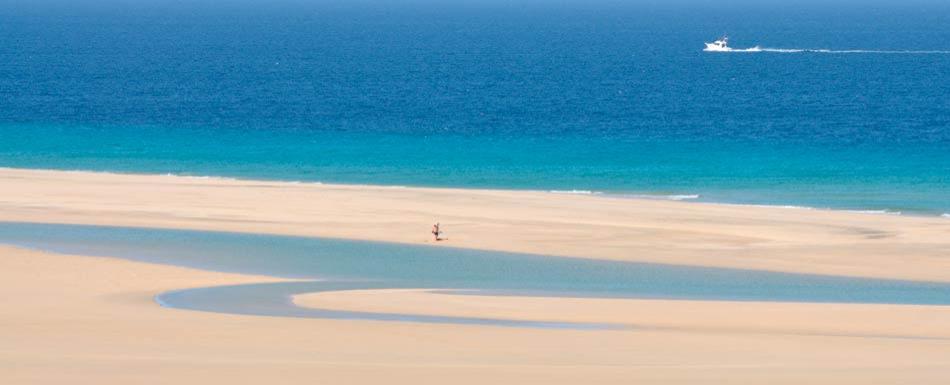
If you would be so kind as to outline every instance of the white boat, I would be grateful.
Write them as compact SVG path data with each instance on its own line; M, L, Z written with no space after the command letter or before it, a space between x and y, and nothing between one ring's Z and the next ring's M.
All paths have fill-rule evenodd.
M764 50L760 47L756 46L749 48L739 49L735 49L728 46L728 37L724 36L723 37L711 43L705 43L706 47L705 47L704 51L709 52L761 52Z
M716 52L724 52L733 50L728 46L728 37L724 36L723 37L711 43L705 43L706 47L703 51Z

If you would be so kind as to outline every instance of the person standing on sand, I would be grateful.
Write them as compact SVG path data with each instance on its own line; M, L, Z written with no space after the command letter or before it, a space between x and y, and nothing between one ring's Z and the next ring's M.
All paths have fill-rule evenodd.
M434 224L431 231L434 236L434 240L437 241L441 241L440 236L441 232L440 229L440 225L441 224L438 223Z

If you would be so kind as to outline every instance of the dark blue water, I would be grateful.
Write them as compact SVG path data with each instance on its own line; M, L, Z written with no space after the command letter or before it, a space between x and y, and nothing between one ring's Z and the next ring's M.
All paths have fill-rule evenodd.
M591 191L664 195L700 195L700 200L892 211L933 215L950 212L950 29L950 3L936 1L882 2L712 2L450 1L366 2L279 0L275 2L75 1L43 0L0 4L0 166L203 175L353 183ZM703 53L703 43L729 32L734 46L869 51L857 53Z

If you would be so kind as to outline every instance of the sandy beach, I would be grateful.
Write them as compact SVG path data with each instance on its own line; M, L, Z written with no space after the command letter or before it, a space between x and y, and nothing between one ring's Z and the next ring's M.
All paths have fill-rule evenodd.
M950 385L950 1L465 0L461 1L301 0L31 0L3 2L0 19L0 385L304 385Z
M0 288L5 294L0 311L0 382L6 384L197 383L397 383L632 384L944 384L950 373L950 312L946 306L927 306L463 296L412 290L345 291L296 296L299 306L333 309L539 320L622 323L631 327L621 330L559 330L488 326L242 316L161 308L152 297L173 289L274 281L278 278L220 273L91 256L62 255L0 245ZM943 218L891 216L841 212L609 198L534 192L324 185L161 176L1 169L0 220L215 230L334 237L607 259L950 282L950 221ZM440 220L449 239L437 244L429 240L429 225Z
M507 383L528 384L624 384L633 382L667 384L769 383L774 384L944 384L950 369L950 342L945 326L950 314L946 308L849 305L705 303L646 301L606 304L601 301L517 298L480 300L463 306L483 309L489 314L513 317L548 317L559 311L561 318L608 319L643 323L643 327L620 331L551 330L498 327L254 317L165 309L152 302L154 293L183 287L275 281L271 278L216 273L103 258L58 255L0 246L0 280L5 296L0 312L0 378L5 384L116 383L150 384L259 383L444 383L446 379L463 384ZM343 292L302 299L306 304L344 308L371 308L460 313L466 309L418 307L416 294L401 296ZM813 319L832 308L829 319ZM577 317L575 309L595 312ZM775 315L792 316L792 320L776 320ZM715 316L707 322L698 317Z
M444 246L589 258L915 280L950 281L950 221L945 218L881 215L835 211L612 198L543 192L332 185L147 175L125 175L102 173L0 169L0 221L14 221L214 230L312 236L435 245L429 233L432 223L441 222L447 240L436 245Z
M474 295L456 295L433 291L392 289L388 290L357 290L297 295L294 300L299 306L330 309L469 317L588 323L611 323L628 326L632 329L697 333L719 333L764 334L795 336L843 336L893 338L950 339L950 308L942 307L902 305L752 302L578 298L532 297Z

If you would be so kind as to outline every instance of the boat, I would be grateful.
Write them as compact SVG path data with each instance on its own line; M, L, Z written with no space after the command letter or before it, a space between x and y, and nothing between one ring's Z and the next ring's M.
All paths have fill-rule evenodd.
M750 48L736 49L732 48L728 46L728 37L724 36L719 39L711 43L705 43L706 47L703 51L710 52L762 52L765 50L759 46L755 46Z
M719 39L711 43L705 43L706 47L703 51L720 52L724 52L733 50L728 46L728 36L724 36Z

